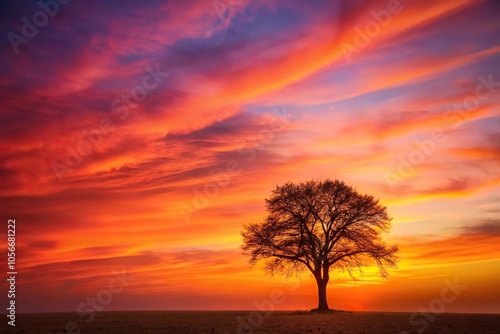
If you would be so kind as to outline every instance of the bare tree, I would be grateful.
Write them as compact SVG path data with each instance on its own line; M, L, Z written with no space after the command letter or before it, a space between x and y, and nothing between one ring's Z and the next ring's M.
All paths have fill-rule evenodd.
M244 226L241 233L244 241L242 247L244 254L249 256L252 265L263 259L267 260L265 266L266 271L271 274L279 273L290 274L307 269L314 275L318 289L318 310L328 310L326 289L330 276L330 270L335 268L348 273L355 280L354 271L372 263L377 264L383 277L388 277L387 267L395 267L398 260L396 254L399 248L395 245L388 245L381 240L380 233L388 231L391 219L386 210L373 196L359 194L355 189L340 181L324 180L326 181L312 181L298 184L288 183L273 190L271 197L266 200L268 215L263 223L252 223Z

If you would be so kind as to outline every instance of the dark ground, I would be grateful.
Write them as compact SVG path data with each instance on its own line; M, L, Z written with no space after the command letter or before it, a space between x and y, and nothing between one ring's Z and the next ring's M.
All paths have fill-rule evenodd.
M449 333L472 334L500 333L500 315L458 314L437 314L428 319L420 315L411 317L411 313L343 312L320 314L312 314L308 312L292 312L278 311L268 314L257 311L222 311L218 312L206 311L141 311L137 312L98 312L92 322L86 323L87 316L83 317L75 313L17 314L15 327L8 326L6 315L2 316L3 320L0 326L0 333L57 334L64 333L125 334L187 333L191 334L204 333L216 334L251 333L280 333L321 334L325 333L344 334L370 334L387 333L394 334L419 333Z

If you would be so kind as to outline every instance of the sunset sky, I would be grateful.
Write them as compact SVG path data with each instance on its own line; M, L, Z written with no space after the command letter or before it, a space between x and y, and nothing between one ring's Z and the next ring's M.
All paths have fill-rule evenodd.
M5 2L0 5L2 43L0 69L0 165L1 269L6 267L7 218L17 219L18 312L75 311L78 305L107 287L114 271L125 270L131 281L104 310L252 309L279 288L287 299L276 309L309 309L317 306L316 285L307 271L299 278L265 277L261 264L251 269L240 248L242 224L261 221L266 217L265 200L277 185L314 179L338 179L380 199L392 217L392 230L382 238L400 246L400 263L387 280L379 277L375 268L367 268L356 282L346 274L333 272L328 291L330 308L378 311L414 311L427 306L454 280L467 287L453 302L446 305L446 312L500 312L500 42L500 2L491 0L313 1L286 0L74 1L48 8L52 15L36 14L43 9L34 1ZM4 309L7 286L2 278L0 306ZM23 25L44 19L36 33Z

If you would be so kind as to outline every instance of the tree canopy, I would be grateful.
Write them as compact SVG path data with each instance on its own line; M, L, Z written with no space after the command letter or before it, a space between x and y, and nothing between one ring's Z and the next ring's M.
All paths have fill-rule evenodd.
M391 220L386 209L373 196L360 194L352 187L341 181L323 180L325 181L311 181L297 184L289 183L277 187L266 201L268 214L263 223L251 223L244 226L242 231L243 243L242 247L244 254L249 255L251 265L265 259L265 270L271 274L279 273L290 274L307 269L314 275L318 285L319 300L318 309L328 309L326 298L326 286L329 280L330 269L337 269L347 272L355 280L354 270L367 266L374 262L378 267L382 276L387 277L388 273L387 268L396 266L398 259L396 255L399 248L395 245L389 245L382 241L380 234L389 230Z

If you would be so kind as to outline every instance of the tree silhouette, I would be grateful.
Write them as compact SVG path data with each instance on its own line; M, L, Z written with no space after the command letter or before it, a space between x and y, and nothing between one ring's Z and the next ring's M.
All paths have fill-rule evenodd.
M326 291L330 275L330 270L335 268L348 273L355 280L354 271L375 262L378 266L383 277L388 277L387 267L395 267L398 260L396 254L399 248L395 245L388 245L381 240L380 233L389 229L391 220L386 210L373 196L363 195L341 181L324 180L326 181L311 181L298 184L288 183L273 190L271 197L266 200L268 215L263 223L252 223L244 226L242 231L243 243L242 247L244 254L250 256L250 262L253 266L260 260L266 260L265 269L270 274L280 273L289 274L307 269L314 275L318 289L318 310L329 310Z

